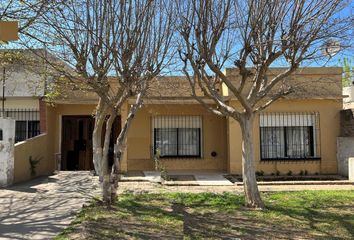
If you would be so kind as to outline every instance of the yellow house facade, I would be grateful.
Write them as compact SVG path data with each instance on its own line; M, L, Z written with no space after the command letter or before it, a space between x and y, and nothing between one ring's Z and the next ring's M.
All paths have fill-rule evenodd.
M143 106L136 115L129 131L121 167L123 172L155 170L154 156L158 152L167 170L184 170L215 171L241 175L241 148L242 138L239 124L231 118L221 117L209 112L191 97L188 82L184 77L163 77L153 84ZM254 125L254 133L255 159L257 171L262 171L266 174L285 174L291 171L294 175L306 170L310 174L337 174L336 143L340 128L339 113L342 108L341 91L341 68L307 68L301 69L291 76L291 80L298 87L295 93L277 101L258 115ZM51 106L47 106L46 113L48 134L54 138L48 143L53 151L49 166L54 169L59 167L63 170L88 170L94 167L90 163L92 155L92 142L91 138L94 121L92 117L97 99L91 96L75 98L74 92L70 98L58 100ZM113 140L119 133L121 124L125 121L130 106L135 100L130 98L122 107L120 117L113 131L111 155L113 155ZM236 99L230 96L225 86L220 86L220 90L230 105L237 107L238 103ZM238 77L233 69L226 69L226 75ZM272 69L271 74L275 74L282 69Z

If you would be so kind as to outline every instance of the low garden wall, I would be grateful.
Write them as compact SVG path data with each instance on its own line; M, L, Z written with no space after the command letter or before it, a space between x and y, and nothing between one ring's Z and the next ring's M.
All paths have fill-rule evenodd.
M349 158L354 158L354 137L338 137L337 140L337 152L338 170L338 174L349 177L348 176L348 170L349 172L348 166L348 162Z
M45 175L49 174L48 169L48 162L51 157L51 153L48 148L48 142L49 140L47 134L42 134L28 140L21 142L15 144L14 156L15 160L14 165L14 183L28 180L36 176Z

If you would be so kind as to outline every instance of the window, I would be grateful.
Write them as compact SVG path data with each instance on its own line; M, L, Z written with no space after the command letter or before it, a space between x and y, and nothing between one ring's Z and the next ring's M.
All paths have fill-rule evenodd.
M40 112L36 109L6 109L4 113L6 118L11 118L16 120L15 133L15 142L18 142L26 140L26 139L34 137L40 134Z
M29 121L27 122L28 126L28 132L27 130L28 135L27 138L31 138L36 136L40 134L40 121Z
M288 159L319 159L320 148L319 133L319 113L265 113L260 115L261 160Z
M154 153L156 154L157 149L159 149L161 157L201 157L201 128L202 124L201 117L197 116L161 116L153 118L153 143Z
M16 124L15 129L16 127L15 134L15 141L18 142L26 140L26 139L34 137L40 134L40 122L38 121L24 121L20 120L22 121L16 121Z

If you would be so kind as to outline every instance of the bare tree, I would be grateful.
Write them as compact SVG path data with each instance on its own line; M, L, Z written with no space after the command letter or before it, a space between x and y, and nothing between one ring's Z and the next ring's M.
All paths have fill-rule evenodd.
M195 99L209 110L218 115L230 117L239 122L242 132L242 168L246 205L253 208L264 208L258 189L255 173L253 135L252 128L256 114L264 109L283 96L292 93L293 89L287 82L287 77L293 73L301 64L320 60L324 57L321 50L325 47L330 57L333 53L334 47L338 48L337 43L346 40L344 35L348 33L348 19L341 19L338 13L344 5L344 1L334 0L266 0L262 1L248 0L224 0L220 1L206 0L181 1L179 8L179 29L182 41L179 53L184 64L183 71L188 77ZM229 90L230 96L236 98L241 107L234 107L228 104L228 100L218 92L216 86L220 83L225 84ZM226 76L222 69L226 66L232 66L232 63L236 68L240 77L235 83L234 77ZM272 64L285 66L284 71L273 77L269 77L268 70ZM214 100L216 108L204 101L205 97ZM196 89L201 90L204 96L196 95Z
M32 29L31 37L41 42L45 42L47 47L55 55L71 66L76 70L59 69L66 80L98 95L99 99L95 114L95 124L93 134L93 160L96 172L100 175L103 181L103 199L108 205L115 201L120 171L120 163L123 153L128 130L134 116L143 103L143 98L149 86L149 82L161 72L170 59L172 35L173 17L172 6L168 1L158 0L128 0L118 1L110 0L104 1L98 0L62 1L60 6L49 11L41 17L42 22ZM108 153L111 130L114 120L120 113L121 106L126 102L128 98L135 98L135 103L130 107L128 116L116 141L115 161L110 172L108 164ZM105 132L103 146L101 141L105 125Z
M55 7L56 3L54 1L42 0L30 0L26 1L10 0L2 0L0 4L0 21L19 21L19 29L18 29L20 33L25 33L26 29L32 25L36 21L42 13L46 11L48 8Z

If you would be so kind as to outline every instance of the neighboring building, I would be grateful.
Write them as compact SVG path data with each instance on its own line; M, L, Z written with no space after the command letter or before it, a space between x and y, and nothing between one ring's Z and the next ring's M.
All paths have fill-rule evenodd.
M241 144L242 138L239 124L233 119L214 115L200 105L191 97L189 84L185 77L161 77L152 83L143 107L139 110L128 133L127 146L121 165L122 171L145 170L154 170L154 153L159 147L162 161L167 170L209 170L226 172L234 174L241 174ZM270 174L278 171L284 174L291 170L295 174L306 170L310 173L337 174L336 141L340 131L340 111L342 107L341 76L342 78L342 68L307 68L300 69L290 76L289 83L295 86L295 92L277 101L259 115L254 126L254 139L256 168ZM52 152L49 166L54 168L54 154L60 153L61 170L85 170L92 169L92 132L94 124L92 117L97 99L94 95L73 91L65 97L55 100L53 106L47 106L45 114L49 138L48 147ZM121 109L121 115L115 124L112 139L119 134L121 123L127 118L128 109L135 99L129 99ZM229 96L226 86L220 86L220 90L227 99L230 105L237 106L238 102L234 97ZM226 74L236 80L238 76L234 69L227 69ZM270 74L276 74L280 69L270 69Z
M38 135L45 130L44 123L41 123L40 109L46 105L40 100L44 97L45 91L45 83L46 81L43 76L43 63L38 64L39 58L29 50L17 50L1 50L0 54L2 62L0 72L0 116L8 117L16 120L16 127L15 142L19 142ZM39 54L42 50L36 50Z
M351 85L347 87L343 87L343 95L346 96L343 100L343 108L346 109L354 109L354 80Z

